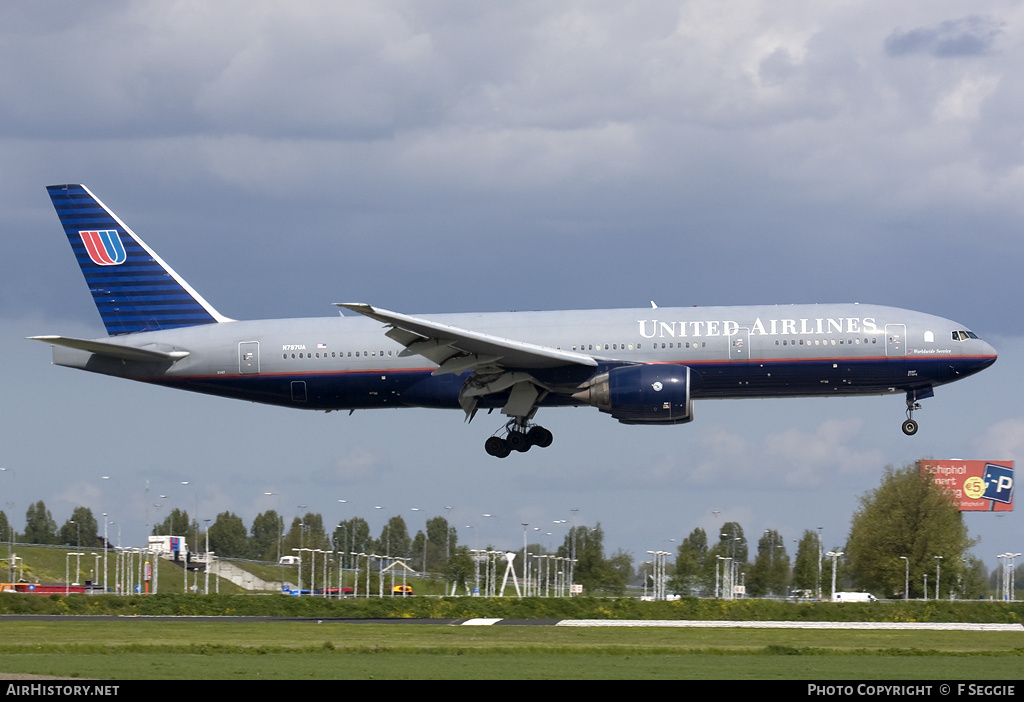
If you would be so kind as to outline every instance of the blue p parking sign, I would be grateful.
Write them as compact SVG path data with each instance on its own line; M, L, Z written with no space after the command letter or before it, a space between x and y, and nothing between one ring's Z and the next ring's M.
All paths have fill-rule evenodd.
M992 464L986 464L985 471L983 477L986 486L983 498L1007 504L1011 503L1013 487L1013 468Z

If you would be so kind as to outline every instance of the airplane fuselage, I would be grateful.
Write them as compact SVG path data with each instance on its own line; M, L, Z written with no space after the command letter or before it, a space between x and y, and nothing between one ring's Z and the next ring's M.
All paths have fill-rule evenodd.
M965 336L967 327L936 316L885 306L850 304L661 308L425 315L425 319L537 345L585 354L597 360L596 369L560 366L531 372L550 391L539 406L578 405L572 394L594 374L627 364L673 364L690 367L692 399L727 398L868 395L927 390L982 370L995 360L995 353L986 342ZM210 394L284 406L321 410L344 410L395 407L458 408L464 374L431 375L438 367L419 356L403 355L404 346L384 336L384 325L370 318L338 317L243 321L140 333L105 340L141 348L188 352L182 359L160 364L123 361L55 345L54 363ZM481 407L501 407L507 393L484 397Z

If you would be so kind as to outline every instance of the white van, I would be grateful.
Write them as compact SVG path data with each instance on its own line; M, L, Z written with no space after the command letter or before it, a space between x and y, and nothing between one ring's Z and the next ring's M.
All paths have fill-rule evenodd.
M874 602L878 600L871 594L864 592L837 592L833 594L831 602Z

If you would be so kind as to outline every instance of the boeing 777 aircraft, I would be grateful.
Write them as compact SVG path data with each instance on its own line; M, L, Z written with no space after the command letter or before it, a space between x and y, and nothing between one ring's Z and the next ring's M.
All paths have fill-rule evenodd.
M485 442L486 453L499 457L552 444L552 432L532 422L539 407L590 405L623 423L663 425L691 422L696 399L904 394L907 402L903 432L912 436L919 428L912 414L937 386L975 374L996 361L996 351L963 325L943 318L898 308L858 304L661 308L461 314L410 316L359 303L338 303L339 317L236 321L221 315L84 186L68 184L47 189L108 332L107 338L30 337L53 345L54 364L203 393L290 407L328 411L396 407L461 408L470 421L479 409L500 409L508 421Z

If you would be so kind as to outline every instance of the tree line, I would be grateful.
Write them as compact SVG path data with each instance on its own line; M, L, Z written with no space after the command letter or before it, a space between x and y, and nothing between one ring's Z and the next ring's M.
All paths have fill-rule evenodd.
M677 545L675 560L665 571L668 589L683 595L729 596L725 588L742 587L747 596L830 596L833 567L837 590L869 591L881 598L912 597L933 596L940 577L942 597L975 598L992 588L985 565L968 550L976 543L969 536L961 514L943 490L911 464L899 469L886 467L879 487L862 495L845 543L826 547L816 530L806 529L796 543L792 560L780 532L768 529L758 536L752 560L749 541L739 522L727 522L714 534L697 527ZM294 517L286 530L284 517L272 509L258 515L248 529L241 518L228 510L201 524L184 510L174 509L152 531L153 535L184 536L194 551L212 551L221 557L276 561L303 548L338 552L344 567L353 567L353 553L405 558L414 570L445 572L453 580L471 578L476 567L469 547L459 543L457 531L441 515L427 520L424 529L411 536L402 516L391 517L375 538L366 520L358 516L339 523L328 533L321 514L311 512ZM634 569L633 556L621 550L606 557L602 527L573 526L554 553L535 543L526 545L531 556L550 555L573 560L573 580L587 592L619 593L639 579L650 586L656 574L649 562ZM16 535L6 515L0 510L0 538L9 541L94 548L104 545L97 521L88 507L75 507L70 518L59 528L42 500L28 506L24 534ZM522 574L523 555L516 566Z
M851 590L869 592L880 598L908 598L934 597L938 584L942 598L978 598L992 586L983 562L968 551L977 542L969 537L962 515L945 490L920 473L915 463L900 468L886 467L879 487L861 496L845 544L822 544L819 532L808 528L797 541L792 565L782 536L774 530L766 530L758 539L754 561L748 561L747 540L739 523L727 521L710 544L704 529L694 529L678 547L670 586L680 593L704 596L729 595L721 590L724 583L744 588L747 596L781 596L830 597L834 570L836 591Z
M418 571L443 573L449 581L465 585L475 578L479 567L469 547L459 543L457 530L441 515L427 520L424 528L412 536L403 517L395 515L388 520L375 538L366 520L359 516L340 522L328 533L321 514L310 512L294 517L286 530L284 517L272 509L256 515L250 528L238 515L228 511L218 514L215 520L199 522L185 510L175 508L160 522L152 527L152 536L167 535L185 537L189 549L198 552L210 551L222 558L236 558L279 562L282 557L295 555L301 548L337 552L343 567L352 568L358 563L357 554L406 559L408 566ZM573 561L573 581L582 585L585 592L623 593L635 577L631 555L621 550L609 558L604 555L604 531L598 523L595 527L577 526L571 528L560 546L552 552L537 543L527 544L526 551L534 560L530 571L535 579L540 571L535 557L546 554ZM59 528L42 500L30 505L26 515L26 529L21 535L15 533L4 512L0 511L0 532L5 540L25 543L63 545L84 548L102 548L104 542L97 521L88 507L75 507L71 517ZM516 569L522 578L524 558L519 548ZM108 533L107 545L112 548L115 544ZM553 570L547 577L555 578ZM485 550L499 550L489 546Z

